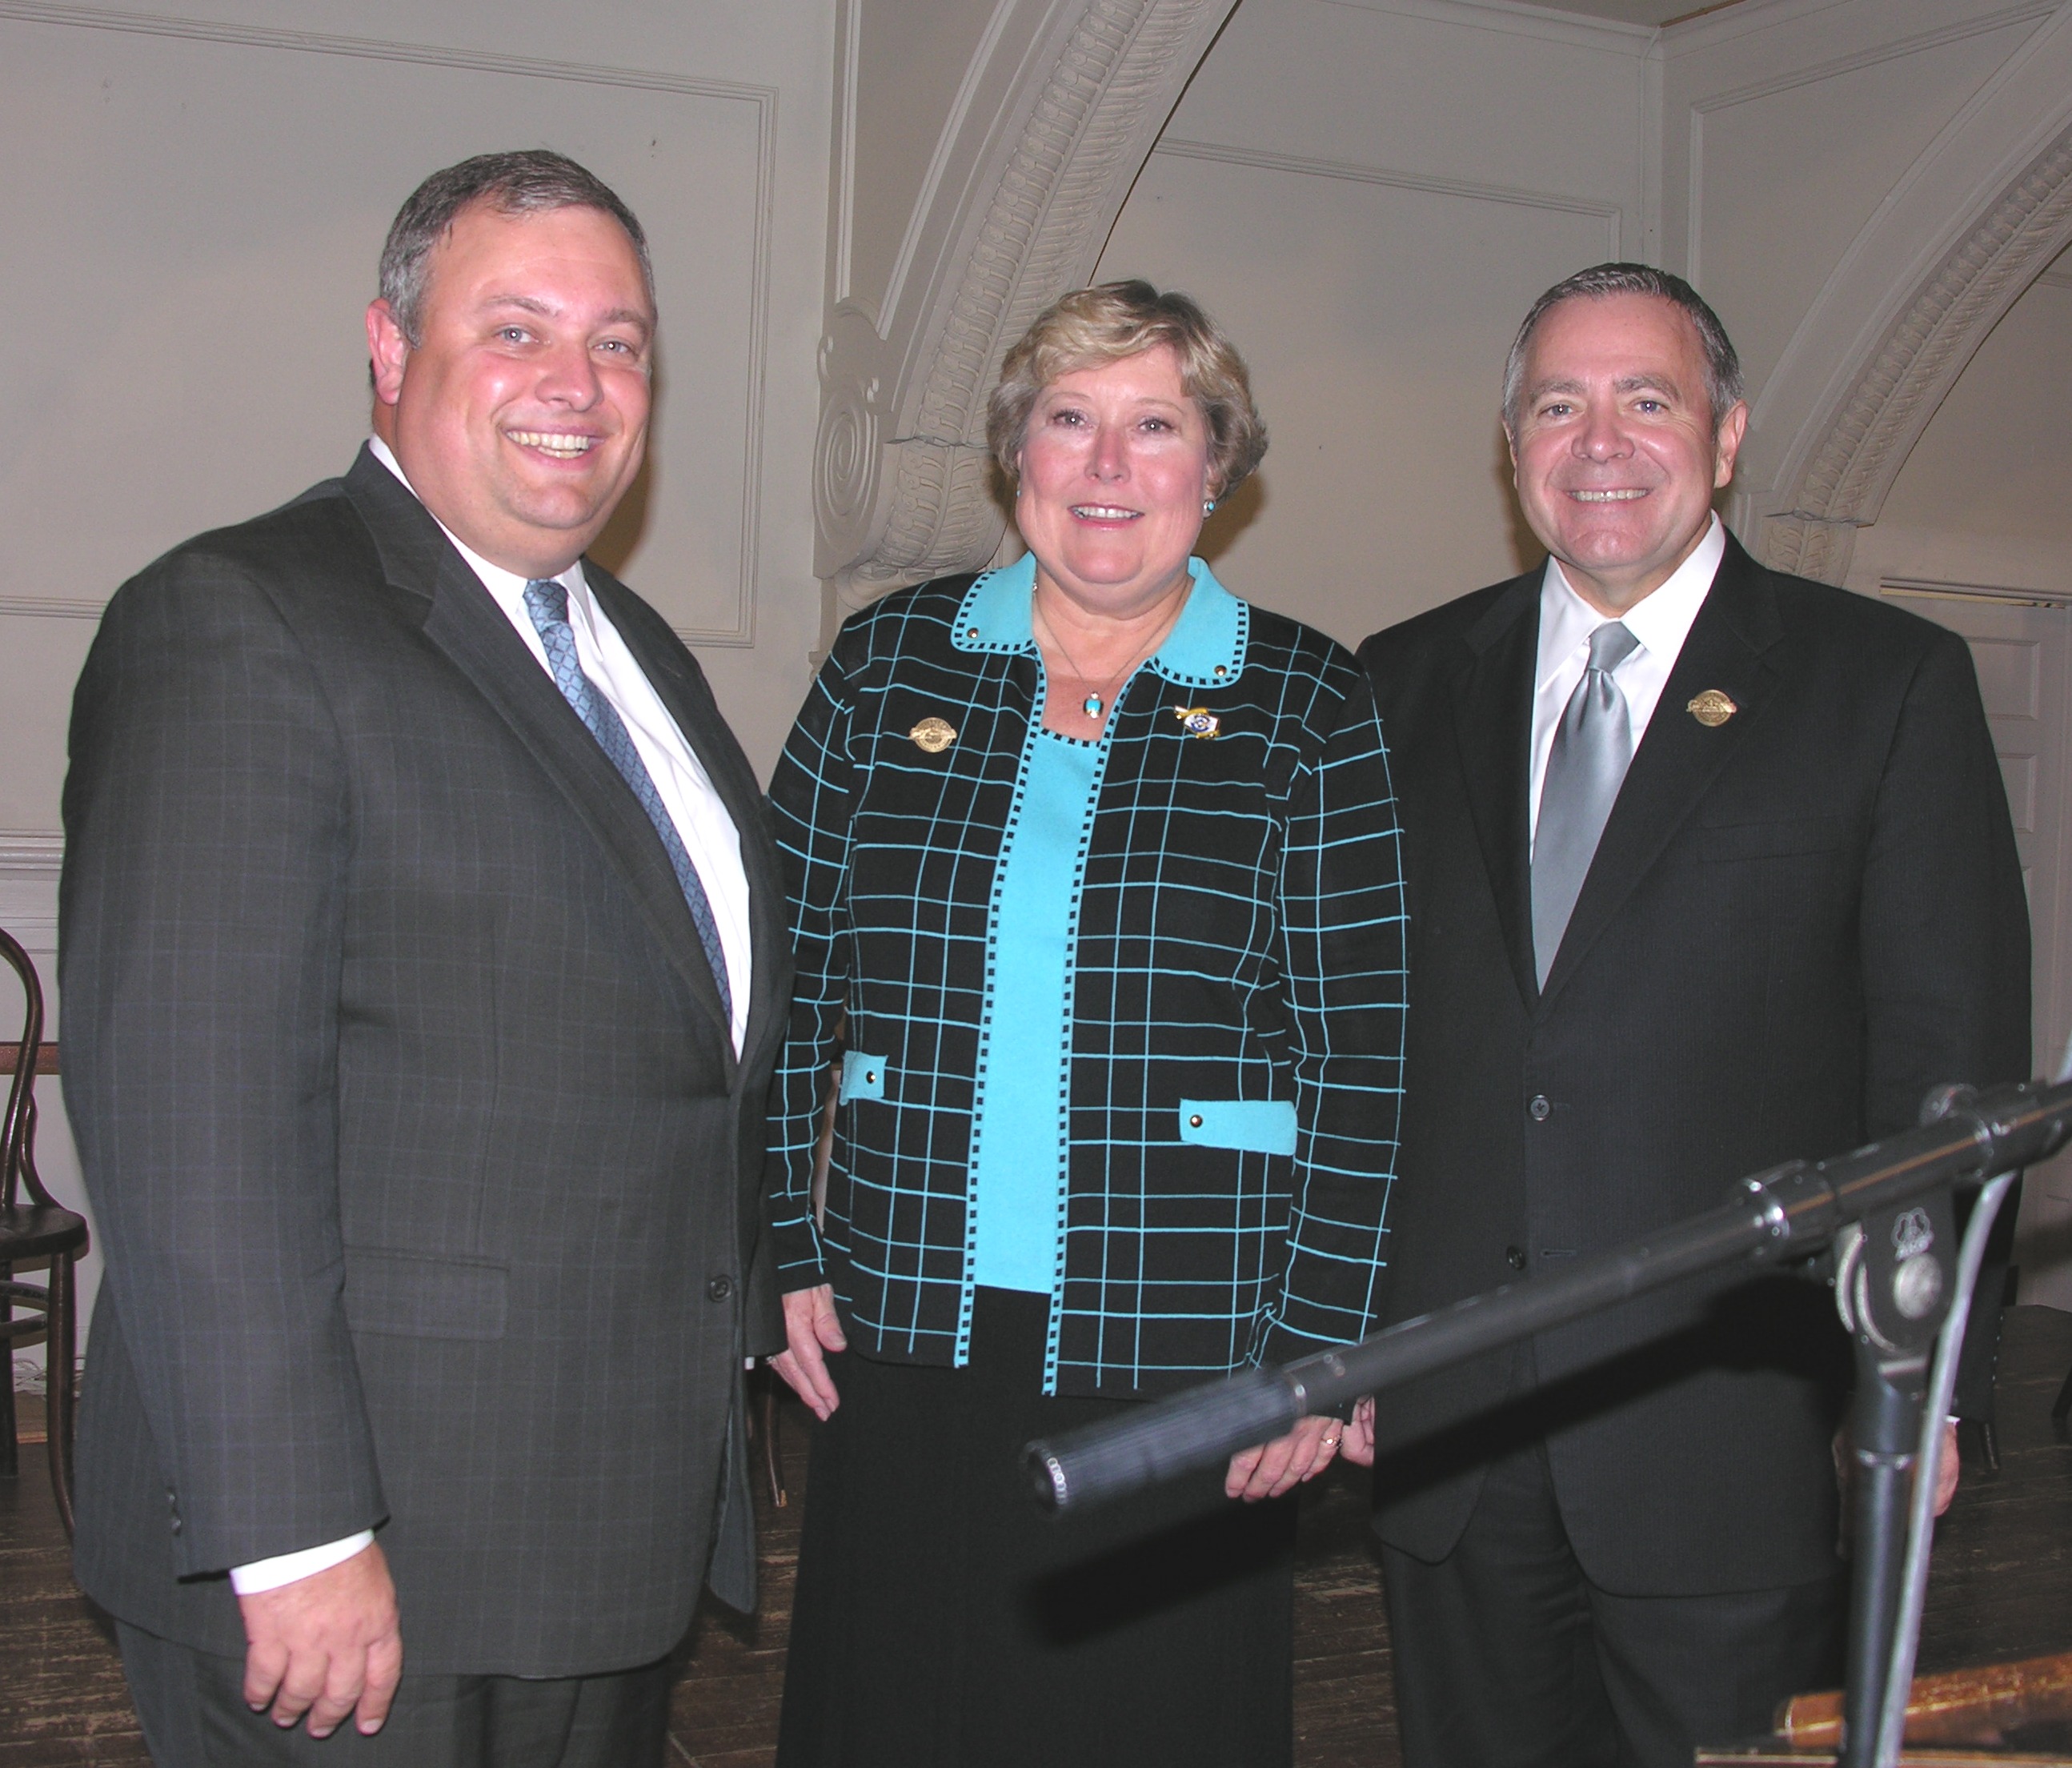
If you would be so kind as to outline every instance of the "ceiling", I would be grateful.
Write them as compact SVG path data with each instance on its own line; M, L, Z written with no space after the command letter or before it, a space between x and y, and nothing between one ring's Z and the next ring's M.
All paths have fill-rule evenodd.
M1646 27L1657 27L1737 3L1739 0L1539 0L1548 9Z

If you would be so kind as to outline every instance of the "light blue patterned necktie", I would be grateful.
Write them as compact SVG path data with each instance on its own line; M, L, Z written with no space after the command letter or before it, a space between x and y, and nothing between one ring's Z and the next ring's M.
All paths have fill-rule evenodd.
M563 585L553 580L530 580L523 592L527 609L539 634L556 685L626 782L656 829L673 868L703 945L730 1027L733 1014L731 993L724 952L707 894L674 824L616 709L582 671L568 615L567 592Z
M1544 777L1531 865L1534 944L1538 981L1543 989L1633 754L1629 706L1613 672L1640 642L1621 622L1600 624L1590 635L1589 661L1557 726Z

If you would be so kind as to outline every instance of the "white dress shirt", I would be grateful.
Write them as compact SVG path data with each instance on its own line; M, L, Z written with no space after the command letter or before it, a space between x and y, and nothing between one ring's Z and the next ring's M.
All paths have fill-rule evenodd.
M556 578L568 591L569 619L582 671L619 713L697 873L709 901L729 973L732 1038L737 1057L742 1049L751 985L749 891L737 828L695 753L587 585L579 559ZM352 1557L374 1540L372 1530L345 1539L232 1569L232 1587L240 1596L261 1593L313 1575ZM523 597L527 579L495 565L442 527L551 680L552 670ZM408 489L409 483L389 447L375 437L369 450Z
M1612 673L1627 703L1636 752L1725 552L1725 530L1716 512L1703 539L1667 581L1626 612L1622 623L1639 643ZM1555 734L1568 702L1587 668L1591 635L1608 618L1585 602L1568 582L1558 560L1548 557L1542 581L1529 786L1530 825L1535 842L1546 769Z

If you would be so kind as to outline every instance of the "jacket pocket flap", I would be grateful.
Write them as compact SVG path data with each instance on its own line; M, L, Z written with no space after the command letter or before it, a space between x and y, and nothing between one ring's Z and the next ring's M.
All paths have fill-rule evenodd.
M884 1084L887 1066L885 1058L849 1050L844 1054L838 1098L843 1104L858 1099L881 1100L884 1098Z
M355 1333L469 1341L494 1341L504 1336L508 1310L508 1268L487 1260L350 1248L346 1251L345 1312L349 1327Z
M1845 819L1834 816L1810 816L1798 818L1703 827L1700 832L1700 851L1708 860L1732 860L1829 852L1842 846L1848 825Z
M1180 1105L1180 1140L1184 1143L1275 1155L1293 1156L1297 1143L1297 1116L1293 1101L1203 1101L1183 1099Z

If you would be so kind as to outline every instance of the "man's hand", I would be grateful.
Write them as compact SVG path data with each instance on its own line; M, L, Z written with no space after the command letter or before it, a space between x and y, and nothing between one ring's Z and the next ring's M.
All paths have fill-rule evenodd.
M1312 1416L1299 1421L1291 1433L1274 1441L1240 1452L1231 1459L1226 1482L1226 1495L1249 1503L1281 1495L1325 1470L1337 1453L1344 1428L1336 1418Z
M1375 1400L1371 1396L1359 1399L1355 1404L1352 1417L1339 1444L1338 1454L1350 1464L1371 1468L1375 1458Z
M839 1396L825 1360L826 1352L845 1351L847 1342L838 1321L831 1285L824 1284L814 1288L787 1293L782 1298L789 1348L771 1359L771 1365L823 1422L838 1408Z
M1939 1518L1947 1511L1958 1487L1961 1469L1958 1429L1955 1420L1946 1421L1939 1461L1938 1483L1934 1514Z
M238 1598L249 1641L243 1696L255 1712L269 1709L275 1724L290 1729L306 1714L310 1736L327 1737L348 1714L356 1714L357 1731L372 1735L384 1723L401 1672L403 1654L395 1592L382 1550L376 1543L334 1567L275 1589Z

